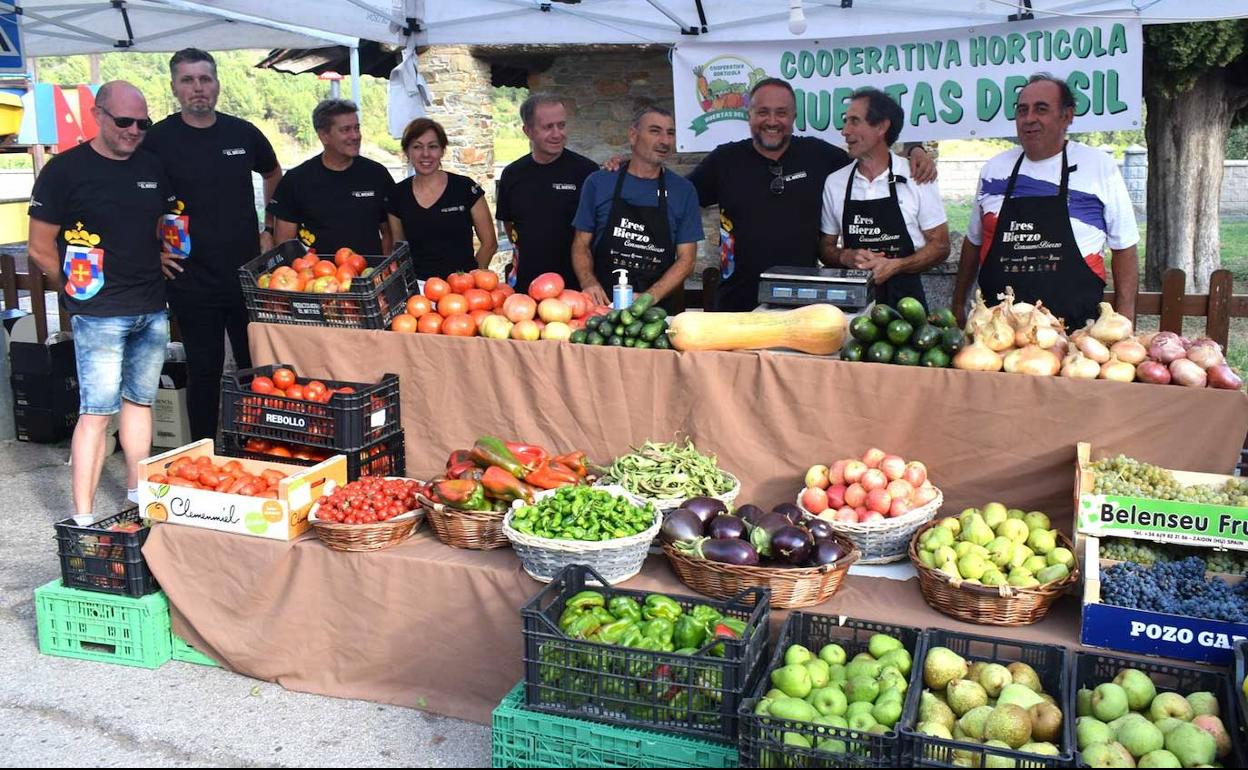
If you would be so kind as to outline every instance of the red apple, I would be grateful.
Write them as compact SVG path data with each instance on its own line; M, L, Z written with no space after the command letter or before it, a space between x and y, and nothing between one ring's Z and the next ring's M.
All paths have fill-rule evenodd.
M876 448L869 448L864 454L862 460L869 468L878 468L880 464L887 455L883 450Z
M801 498L802 505L810 514L818 515L828 508L829 500L827 493L822 488L815 486L804 488Z
M918 489L915 494L913 502L915 507L921 507L926 505L936 499L938 493L934 487L926 486Z
M916 488L923 486L927 480L927 470L924 464L918 461L912 461L907 463L901 477Z
M835 517L835 521L843 523L857 523L858 519L858 515L854 508L848 506L844 506L837 510Z
M856 508L863 505L867 498L867 492L859 483L853 483L845 490L844 497L845 505Z
M828 471L827 466L821 465L814 465L809 468L805 476L805 483L807 487L818 487L825 490L829 486Z
M888 515L891 517L897 517L904 516L912 510L912 506L909 501L902 499L894 499L890 508Z
M905 500L909 501L913 496L915 492L914 488L907 482L900 479L889 482L886 488L891 497L895 500Z
M859 482L865 490L869 492L876 489L882 489L887 486L888 480L883 471L877 468L870 468L862 476Z
M845 505L845 498L847 487L842 484L838 484L829 487L827 490L828 502L829 507L834 508L839 508Z
M846 462L843 471L843 481L848 484L852 484L859 481L868 468L864 463L856 460L850 460Z
M828 471L829 485L842 485L847 483L844 477L844 473L848 460L838 460L829 467Z
M869 511L862 508L862 512L859 516L859 523L867 523L885 520L885 516L877 511Z
M890 481L902 478L906 465L906 461L901 457L894 455L887 455L881 462L879 467L886 475Z
M880 488L869 491L866 502L866 507L870 510L875 511L881 514L887 514L891 507L893 501L891 496L886 489Z

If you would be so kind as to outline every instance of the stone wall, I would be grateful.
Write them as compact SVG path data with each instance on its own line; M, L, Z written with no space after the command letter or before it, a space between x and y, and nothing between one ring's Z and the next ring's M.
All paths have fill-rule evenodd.
M494 187L492 89L489 64L475 57L467 46L434 46L419 55L419 68L429 84L434 99L427 115L442 124L448 135L449 147L443 159L443 167L448 171L468 176L479 183L485 189L492 212L495 206Z

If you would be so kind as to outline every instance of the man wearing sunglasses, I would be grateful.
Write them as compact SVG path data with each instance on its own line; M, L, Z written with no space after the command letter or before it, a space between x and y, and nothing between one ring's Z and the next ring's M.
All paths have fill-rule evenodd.
M758 306L758 286L761 273L777 265L818 265L823 185L829 175L851 162L846 151L817 137L793 137L797 101L792 87L785 79L767 78L758 83L750 90L748 108L751 139L723 144L708 154L687 178L695 184L702 207L717 205L720 213L720 249L722 278L717 307L724 311L748 311ZM905 147L910 159L909 177L923 183L935 179L935 164L918 144Z
M92 140L55 156L38 176L30 200L29 256L60 292L61 310L72 318L80 396L80 414L71 445L72 486L75 516L90 517L105 455L105 431L111 415L120 413L119 437L126 457L128 488L133 496L137 487L137 462L150 454L151 414L169 335L162 261L167 261L157 232L163 215L171 209L175 198L160 159L139 147L152 124L143 95L129 83L114 80L99 88L92 111L100 131Z
M181 109L153 126L143 146L163 160L174 187L190 246L167 272L171 279L168 286L170 308L177 319L187 355L190 429L193 439L216 438L220 387L225 359L225 338L228 333L235 363L242 369L250 366L247 332L248 319L238 276L238 267L272 246L271 226L260 236L252 174L260 173L267 202L283 175L269 140L252 123L216 110L220 89L214 57L199 49L189 48L176 52L170 60L171 89Z

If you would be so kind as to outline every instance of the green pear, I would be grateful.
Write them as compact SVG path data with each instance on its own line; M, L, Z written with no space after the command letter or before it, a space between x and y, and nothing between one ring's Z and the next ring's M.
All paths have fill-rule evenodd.
M1118 672L1113 682L1121 686L1127 694L1130 710L1140 712L1148 708L1156 694L1156 688L1148 674L1138 669L1124 668ZM1131 752L1138 757L1143 755Z
M1091 767L1112 768L1129 768L1135 766L1135 761L1131 754L1120 744L1116 742L1092 744L1082 751L1081 761Z
M965 679L950 681L946 689L946 700L953 712L959 717L973 709L988 704L988 695L984 687L977 682Z
M982 510L982 515L985 522L989 527L995 528L1008 519L1008 509L1002 503L992 502L984 506Z
M1060 752L1055 744L1050 741L1040 741L1025 744L1019 748L1019 751L1035 754L1050 756L1055 756L1060 755Z
M849 680L845 692L850 703L863 702L874 703L879 693L879 683L875 679L865 676L859 676Z
M829 666L829 675L830 683L844 684L847 680L846 671L846 666L842 664L834 664Z
M963 678L968 673L968 665L966 660L947 647L937 646L928 651L923 668L924 684L933 690L944 690L950 681Z
M987 719L993 710L992 706L985 705L974 708L967 712L958 720L958 724L965 736L976 741L982 741Z
M1137 764L1138 768L1181 768L1182 766L1177 757L1170 752L1163 749L1152 752L1140 758Z
M1016 682L1012 682L1002 688L997 699L997 705L1016 705L1025 711L1039 703L1044 702L1042 697L1027 685Z
M899 699L892 699L878 702L874 706L871 713L877 723L891 729L900 719L903 708L903 702Z
M957 518L948 518L941 521L941 525L931 530L934 534L932 539L934 544L937 548L942 547L952 547L956 540L961 528L960 523Z
M883 665L878 661L871 659L855 659L848 664L845 668L846 680L851 680L855 678L863 676L874 679L879 677L883 669Z
M1013 540L1003 537L998 537L987 546L989 557L997 568L1006 568L1009 564L1017 544Z
M1027 545L1040 555L1046 555L1057 547L1057 541L1055 531L1044 529L1032 529L1029 534Z
M909 675L912 665L912 657L909 651L902 647L887 651L879 659L881 664L886 668L891 665L896 667L899 673L904 677Z
M814 706L801 699L792 697L787 697L772 701L768 713L775 718L806 722L812 721L819 713Z
M809 738L799 733L791 732L785 732L783 736L783 745L792 746L800 748L812 748L812 744Z
M1077 747L1081 750L1092 744L1101 743L1108 743L1114 741L1114 731L1105 723L1090 716L1080 716L1076 721L1076 737Z
M785 653L784 660L785 665L803 664L815 657L813 653L803 645L798 644L794 644L789 646Z
M871 636L868 643L868 648L870 652L876 659L880 659L886 654L891 651L903 648L902 642L894 637L884 634L876 634Z
M963 533L967 532L972 523L984 521L980 509L968 508L961 513L958 518L961 525L961 529Z
M1035 577L1041 584L1045 584L1066 579L1070 573L1066 565L1062 564L1055 564L1044 567L1035 573Z
M939 566L949 562L956 562L958 557L954 548L950 546L939 546L933 553L933 559Z
M996 528L996 535L1007 538L1016 545L1024 545L1028 538L1030 531L1024 522L1017 519L1008 519Z
M847 697L839 687L829 686L812 691L809 697L810 702L821 715L828 716L842 716L846 713L848 705Z
M1049 565L1055 565L1060 564L1064 565L1069 569L1073 567L1075 560L1073 552L1065 547L1057 547L1052 550L1046 555L1046 559Z
M989 698L998 698L1003 688L1013 681L1012 675L1006 666L994 662L985 666L980 672L978 680L985 690Z
M1049 516L1043 512L1033 511L1028 513L1024 516L1023 520L1030 530L1034 530L1038 529L1047 530L1051 529L1051 524Z
M1109 682L1100 684L1094 689L1091 702L1093 716L1102 721L1107 723L1126 715L1129 710L1129 701L1125 690L1119 685Z
M956 561L950 561L946 562L938 568L938 571L947 575L950 579L957 580L961 580L961 576Z
M772 689L768 690L764 697L765 699L774 700L784 697L790 697L781 690L773 687Z
M1043 686L1039 676L1033 667L1027 664L1020 662L1014 662L1007 665L1007 669L1010 673L1014 683L1021 684L1040 694L1043 694Z
M769 698L760 698L756 705L753 713L756 715L765 716L769 714L769 708L773 700Z
M946 732L952 729L957 720L956 716L946 703L938 699L929 692L925 691L921 696L918 717L918 722L932 724L939 724L945 728Z
M969 553L958 560L957 567L959 572L963 578L970 580L979 580L991 566L991 562L987 561L984 557L974 553Z
M1122 745L1137 759L1151 752L1162 749L1165 744L1165 737L1160 729L1146 719L1137 719L1126 721L1116 734L1116 740Z
M1010 562L1011 569L1022 567L1028 559L1035 555L1032 549L1023 543L1018 543Z
M1037 554L1032 556L1025 560L1023 566L1034 575L1048 566L1045 557Z
M1008 704L996 706L986 720L984 736L988 740L1001 740L1016 749L1031 741L1032 728L1030 719L1026 710L1015 705Z
M1023 520L1025 516L1025 512L1020 509L1009 509L1007 513L1007 518L1013 520Z
M784 692L787 696L800 699L806 697L813 687L811 682L808 669L800 664L791 664L776 669L771 672L771 681L773 685Z
M1190 722L1195 716L1193 708L1186 698L1175 692L1163 692L1154 697L1149 707L1148 717L1156 722L1167 717L1175 718L1185 722Z
M812 689L819 689L827 686L830 681L830 668L829 664L822 660L817 658L811 658L803 664L807 669L811 681Z
M984 766L988 768L1012 768L1017 767L1017 760L1011 757L985 752L984 755L985 759ZM993 740L985 743L983 746L1014 751L1007 743L998 740Z
M831 666L842 665L846 662L847 655L845 650L840 644L832 643L823 646L820 650L818 657L827 663Z
M1194 716L1197 717L1203 715L1220 716L1220 707L1217 698L1212 692L1204 691L1199 691L1187 695L1186 698L1192 707Z
M994 539L995 534L989 526L981 519L971 521L969 529L964 532L964 539L981 546L985 546Z
M865 732L871 730L877 723L872 714L868 712L856 714L848 719L849 728L851 729Z
M1212 763L1216 756L1216 743L1214 737L1193 723L1185 723L1174 728L1165 738L1165 749L1175 755L1184 767L1191 767L1196 765Z
M1022 588L1032 588L1040 585L1039 581L1028 571L1019 572L1015 570L1011 572L1007 582L1011 586Z
M1078 690L1076 696L1076 716L1082 717L1091 715L1091 703L1092 691L1085 687Z
M1177 726L1186 723L1182 720L1171 717L1165 717L1154 722L1155 725L1166 735Z
M993 587L1005 585L1008 583L1008 578L1000 571L996 569L990 569L984 573L980 580L983 585Z

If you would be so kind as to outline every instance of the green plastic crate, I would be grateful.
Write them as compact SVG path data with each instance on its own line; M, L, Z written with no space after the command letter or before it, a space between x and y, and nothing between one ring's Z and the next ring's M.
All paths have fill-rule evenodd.
M167 598L160 591L136 598L67 588L57 579L35 590L39 647L42 654L142 667L152 669L160 667L171 658L171 623Z
M220 667L215 660L199 651L183 639L175 634L171 634L172 649L171 650L172 660L207 666Z
M581 719L545 714L524 709L524 685L522 681L503 700L492 714L492 766L498 768L573 767L632 768L644 767L737 768L738 752L735 745L711 742L683 736L596 723Z

